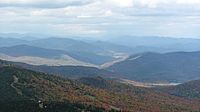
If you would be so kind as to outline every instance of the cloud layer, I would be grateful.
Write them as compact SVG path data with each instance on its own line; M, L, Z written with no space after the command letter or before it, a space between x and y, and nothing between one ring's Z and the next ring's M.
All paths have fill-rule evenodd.
M200 28L200 22L199 18L200 14L200 0L56 0L52 1L46 0L0 0L0 29L2 33L8 33L12 32L19 33L42 33L60 35L91 36L109 36L132 35L150 35L182 37L196 37L200 36L200 33L196 30Z

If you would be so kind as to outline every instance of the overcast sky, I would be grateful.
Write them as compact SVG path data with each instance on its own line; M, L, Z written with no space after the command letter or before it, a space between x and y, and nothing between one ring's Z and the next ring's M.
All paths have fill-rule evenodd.
M0 0L0 33L35 33L39 34L60 35L65 35L98 37L119 36L129 35L140 36L159 36L182 37L194 38L199 37L200 39L200 0Z

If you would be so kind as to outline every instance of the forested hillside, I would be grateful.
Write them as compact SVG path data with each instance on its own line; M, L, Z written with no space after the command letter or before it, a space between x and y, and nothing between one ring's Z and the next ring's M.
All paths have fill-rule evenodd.
M121 77L128 79L130 79L145 82L177 82L181 83L193 80L196 80L200 78L200 74L199 76L200 71L199 66L200 68L200 52L181 52L163 53L165 54L157 53L153 53L149 52L147 53L143 53L135 55L130 56L129 58L121 62L115 64L106 69L116 73L121 74Z
M200 109L199 101L193 100L185 99L159 92L153 91L150 89L140 88L129 85L123 84L116 82L111 81L100 78L96 79L101 81L99 81L99 85L106 84L105 87L98 87L98 85L94 85L92 86L81 81L74 81L69 79L63 78L56 76L44 74L28 70L16 68L10 65L1 66L0 71L0 77L1 81L0 84L0 102L3 102L1 109L4 110L7 106L9 109L20 108L25 108L22 110L27 110L27 108L31 108L30 105L36 106L38 101L44 102L45 105L47 105L47 109L53 108L56 109L60 107L71 107L75 112L75 110L79 111L84 109L94 111L99 109L103 111L104 110L111 111L112 109L116 110L131 111L156 112L154 111L163 112L172 112L170 111L179 112L187 112ZM9 108L8 105L13 104L14 101L19 103L14 103L16 107ZM25 103L24 101L30 101L29 103ZM94 79L90 78L87 82ZM58 110L62 112L62 108ZM35 108L36 110L39 108Z

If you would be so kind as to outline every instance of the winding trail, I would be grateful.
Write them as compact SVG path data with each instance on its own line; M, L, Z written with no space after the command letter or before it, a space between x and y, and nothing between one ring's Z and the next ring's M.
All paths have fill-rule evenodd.
M21 90L15 87L14 84L18 83L18 79L14 74L13 79L14 80L10 85L11 87L16 90L17 94L22 95L22 94Z

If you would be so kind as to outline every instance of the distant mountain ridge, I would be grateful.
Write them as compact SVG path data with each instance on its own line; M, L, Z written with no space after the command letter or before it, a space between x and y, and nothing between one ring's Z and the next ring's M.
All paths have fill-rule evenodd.
M60 38L59 37L43 38L27 39L21 38L0 38L0 47L14 47L25 45L40 48L52 50L65 51L68 55L68 56L72 57L77 60L80 61L93 64L96 65L100 65L104 64L108 62L111 62L119 57L123 57L124 55L128 55L146 52L157 52L164 53L168 52L187 51L200 51L200 39L193 39L175 38L161 37L151 36L147 37L125 36L121 37L117 38L117 37L103 41L99 41L95 40L91 41L84 41L84 39L80 39ZM44 54L39 54L43 56L45 56L43 55L49 52L44 52ZM12 54L16 53L15 56L18 52L13 52ZM50 52L50 56L53 55ZM58 56L55 53L56 57ZM14 33L12 36L13 37ZM17 34L16 37L18 36Z
M41 47L51 49L63 50L80 52L90 52L94 53L101 52L107 52L112 51L119 52L132 53L153 52L159 52L164 53L168 52L187 51L187 52L194 51L199 51L200 49L200 39L186 38L176 38L168 37L148 36L141 37L137 36L129 36L115 37L106 39L103 41L99 41L95 40L88 42L89 41L84 41L84 38L79 39L63 38L56 37L46 38L48 37L31 39L19 38L10 38L8 35L8 38L0 38L0 47L7 47L11 46L24 44L32 46ZM16 33L16 37L20 37L22 36L18 36ZM11 37L13 37L13 33ZM29 38L33 38L35 37L31 37Z
M171 52L184 51L188 52L195 51L200 51L200 39L188 38L184 38L168 37L150 36L123 36L121 37L114 37L110 39L106 40L108 41L115 44L128 46L132 48L133 48L135 53L150 52L157 52L164 53Z
M168 82L186 82L191 80L200 79L200 74L199 76L200 70L200 52L178 52L159 54L161 53L154 53L148 52L150 53L143 53L131 56L127 59L124 61L115 64L106 69L115 72L122 75L121 77L125 78L130 79L147 82L163 82L161 81Z
M5 47L1 47L0 49L0 53L3 53L10 56L20 57L18 56L34 56L38 57L51 58L58 58L62 56L63 55L67 55L67 52L59 50L48 49L36 47L27 45L15 45L17 46Z
M3 42L0 46L1 48L1 52L17 56L20 55L26 55L48 57L52 58L52 57L56 58L60 56L60 54L66 54L71 57L72 57L77 60L84 62L89 63L96 65L100 65L113 60L119 55L121 55L121 53L128 53L130 48L123 46L123 47L118 45L112 44L111 44L104 46L106 42L101 42L101 44L92 43L88 43L83 41L65 38L52 38L29 40L24 40L13 38L0 38L0 42Z
M72 78L89 77L93 77L100 76L106 78L116 77L116 74L105 70L99 69L94 67L80 66L44 66L46 65L36 66L23 63L13 62L8 61L0 60L0 66L11 66L9 65L19 68L27 69L39 72L46 73L54 75L64 76L65 77Z
M60 50L56 50L43 48L35 47L27 45L15 45L17 46L5 47L1 47L0 50L0 59L9 60L7 61L21 62L34 65L41 65L58 66L66 65L81 66L96 66L87 62L84 62L69 56L68 54L69 54L68 52Z
M113 58L109 56L103 56L95 54L84 52L73 52L60 50L52 49L43 48L26 45L15 45L17 46L5 47L1 47L0 50L0 54L3 54L14 57L24 57L22 56L29 57L38 57L42 58L51 59L60 60L58 59L64 60L68 60L75 63L80 63L76 65L82 65L80 64L82 61L83 65L82 63L83 66L85 61L85 65L89 64L90 63L91 65L94 64L98 65L108 61L112 60ZM16 61L20 62L24 62L26 61L21 61L16 59ZM63 63L63 65L67 65L67 63ZM13 61L15 60L11 60L9 61ZM47 65L49 64L47 63L46 63ZM98 61L97 59L98 57ZM28 64L30 64L29 62ZM62 65L61 63L60 65ZM69 64L70 66L70 63Z
M29 42L27 41L22 39L14 38L4 38L0 37L0 47L8 47L22 44Z

